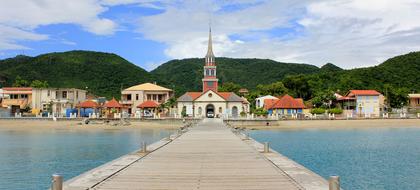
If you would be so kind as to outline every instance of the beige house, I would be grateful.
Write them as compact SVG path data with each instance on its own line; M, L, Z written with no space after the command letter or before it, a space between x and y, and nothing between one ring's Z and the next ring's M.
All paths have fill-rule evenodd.
M32 100L31 104L33 114L38 114L44 111L50 111L57 116L65 116L67 109L71 109L75 108L77 104L86 100L86 91L84 90L72 88L47 88L37 89L33 88L32 91Z
M380 93L375 90L351 90L345 95L347 96L342 96L336 99L338 100L338 101L342 106L345 110L351 110L352 113L356 115L362 116L379 117L380 115L384 110L384 96Z
M22 109L28 108L31 106L32 100L32 91L33 89L29 87L4 87L3 90L2 95L3 97L1 107L11 109L12 113L18 112Z
M408 94L409 99L409 103L408 105L410 109L420 109L420 94Z
M140 110L139 105L146 101L152 101L158 104L160 104L164 103L173 96L173 90L154 84L150 83L143 83L145 84L141 84L124 89L121 93L121 99L120 103L122 104L124 109L130 114L135 113L135 112Z

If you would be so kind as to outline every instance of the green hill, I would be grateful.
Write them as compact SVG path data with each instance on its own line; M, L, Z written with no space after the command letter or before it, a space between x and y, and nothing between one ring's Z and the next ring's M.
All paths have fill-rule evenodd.
M223 58L216 58L217 68L217 75L219 79L219 84L223 84L225 82L232 82L240 85L245 88L254 89L259 84L268 84L283 79L286 75L305 74L310 74L320 72L319 68L315 66L306 64L286 63L282 63L267 59L245 59ZM151 72L161 84L174 85L175 89L180 93L193 90L201 90L201 80L203 76L203 71L204 59L192 58L193 59L173 60L163 64Z
M6 82L3 86L11 86L17 76L29 81L38 80L47 81L50 87L72 87L84 89L88 86L88 91L101 96L105 96L109 98L114 96L119 98L121 86L125 87L152 80L151 74L143 69L131 63L117 55L108 53L85 51L68 51L70 52L44 54L35 57L19 56L0 61L0 78L6 78Z
M43 54L35 57L21 56L0 60L0 84L11 86L17 77L30 81L36 80L47 81L51 87L74 87L83 89L87 86L90 93L110 98L114 96L119 98L121 89L140 83L157 81L160 85L175 89L178 96L186 91L201 90L201 81L203 74L204 59L197 58L178 60L173 60L163 64L150 73L115 54L87 51L70 51L68 52ZM283 82L285 87L289 89L289 94L309 100L319 92L330 90L334 91L338 90L344 92L350 89L374 89L384 92L386 88L402 88L406 91L420 92L420 51L392 58L377 66L357 69L344 70L332 64L327 64L320 68L306 64L283 63L265 59L248 59L216 58L218 68L217 73L221 85L225 82L232 82L251 90L255 89L258 84L268 84L279 81Z

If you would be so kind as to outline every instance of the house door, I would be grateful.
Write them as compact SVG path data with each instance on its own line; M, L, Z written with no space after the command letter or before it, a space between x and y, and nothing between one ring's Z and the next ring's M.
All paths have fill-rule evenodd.
M238 117L238 108L235 106L233 106L232 109L232 115L234 118Z
M210 104L209 103L206 107L206 117L209 118L213 118L215 116L214 109L214 105Z

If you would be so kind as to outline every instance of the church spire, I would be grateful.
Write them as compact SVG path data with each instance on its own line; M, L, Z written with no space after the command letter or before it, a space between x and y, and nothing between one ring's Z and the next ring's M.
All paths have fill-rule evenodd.
M211 26L209 29L209 33L208 46L208 50L206 56L207 57L214 57L212 45L212 39Z
M209 26L209 31L208 48L207 53L205 57L206 63L207 64L214 64L215 62L215 57L213 52L212 43L212 39L211 26Z

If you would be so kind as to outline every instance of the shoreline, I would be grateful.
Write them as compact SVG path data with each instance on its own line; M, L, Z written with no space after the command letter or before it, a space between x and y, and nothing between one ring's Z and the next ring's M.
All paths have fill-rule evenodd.
M100 122L95 121L88 124L83 124L83 121L77 120L63 120L59 121L45 120L0 120L0 131L40 131L63 130L91 131L114 130L131 130L148 129L152 129L173 130L178 129L184 125L182 122L171 122L131 121L130 120L129 125L115 125L115 122L111 122L107 124Z
M230 122L233 126L238 127L243 127L250 130L290 130L313 129L360 129L383 128L420 128L420 119L373 119L371 120L292 120L272 121L269 126L262 124L253 123L247 124L240 123Z

